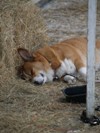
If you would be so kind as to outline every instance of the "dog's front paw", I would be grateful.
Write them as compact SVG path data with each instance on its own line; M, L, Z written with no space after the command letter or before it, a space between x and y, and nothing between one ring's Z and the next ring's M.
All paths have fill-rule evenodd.
M68 83L69 84L75 84L76 82L76 78L72 76L68 75L64 76L64 81Z

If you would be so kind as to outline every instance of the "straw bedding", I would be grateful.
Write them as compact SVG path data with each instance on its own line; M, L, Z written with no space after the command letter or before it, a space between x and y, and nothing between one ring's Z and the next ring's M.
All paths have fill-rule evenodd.
M25 109L29 109L30 103L34 103L35 98L37 93L34 86L22 80L17 77L17 69L18 67L22 62L17 52L17 48L20 47L26 48L33 51L48 44L48 38L46 32L45 24L41 13L41 10L28 0L15 0L17 1L9 0L2 0L0 4L0 13L1 11L0 18L0 29L1 33L0 44L0 132L7 133L15 133L22 132L19 130L24 130L24 128L27 128L27 124L29 124L31 116L31 114L27 113ZM32 99L33 95L35 97Z
M1 12L1 16L0 23L1 24L0 28L1 32L0 47L0 60L1 58L0 65L0 84L4 85L5 80L9 80L12 76L14 78L16 75L16 71L17 65L18 67L21 62L20 59L17 53L17 48L19 47L23 47L33 51L40 47L41 47L47 44L48 40L48 38L46 34L46 30L45 26L40 9L27 0L25 1L26 0L19 1L21 0L16 0L16 2L15 2L12 0L2 0L0 8Z

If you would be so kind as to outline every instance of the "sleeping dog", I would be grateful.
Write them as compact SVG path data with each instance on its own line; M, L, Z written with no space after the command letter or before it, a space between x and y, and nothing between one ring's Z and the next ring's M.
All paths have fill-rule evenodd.
M34 83L39 84L44 84L44 83L53 81L54 77L62 78L63 76L63 80L71 84L76 82L76 77L80 79L80 76L83 81L86 81L86 77L87 69L86 71L87 47L87 39L82 37L78 38L74 38L66 40L54 45L41 48L35 52L33 53L23 48L18 48L18 52L21 57L24 61L24 63L21 68L21 72L22 78L24 78L30 80ZM96 70L99 69L100 65L100 40L97 40L96 43Z

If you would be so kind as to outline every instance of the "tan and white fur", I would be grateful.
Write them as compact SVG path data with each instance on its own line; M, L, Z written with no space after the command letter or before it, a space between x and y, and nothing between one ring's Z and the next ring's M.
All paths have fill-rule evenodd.
M78 38L74 38L63 41L62 42L51 46L47 46L40 49L33 53L28 51L28 50L21 48L18 49L18 52L23 60L24 60L24 63L21 68L21 73L24 77L25 79L27 78L33 82L39 84L43 84L47 82L53 81L54 77L62 78L63 76L64 81L65 81L71 84L76 82L76 78L74 77L80 78L80 76L83 81L86 81L86 77L87 69L86 71L87 49L87 39L82 37ZM100 65L100 40L97 40L96 43L96 68L99 69Z

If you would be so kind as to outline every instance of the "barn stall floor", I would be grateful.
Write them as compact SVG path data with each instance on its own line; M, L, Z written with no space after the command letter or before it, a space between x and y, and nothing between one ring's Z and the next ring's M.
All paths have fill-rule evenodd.
M15 81L10 81L9 86L9 88L5 86L9 83L7 83L1 88L0 89L1 93L0 94L0 133L99 133L100 127L100 126L91 127L87 124L82 123L80 120L80 116L82 112L86 107L86 105L81 103L82 104L69 103L66 101L64 96L60 90L68 86L67 84L62 82L63 81L54 81L56 82L46 84L42 86L34 86L33 84L17 79L16 84ZM80 0L82 1L70 0L72 1L64 0L56 0L51 2L46 6L41 10L43 10L43 14L47 25L48 31L48 35L50 36L52 45L55 42L60 41L66 38L69 38L75 36L82 35L86 34L86 30L87 6L86 1ZM100 91L100 83L96 84L96 105L99 105L100 101L100 95L99 97ZM99 39L100 13L100 9L98 9L97 32L97 36ZM82 83L78 81L77 81L76 85L80 85L84 83ZM99 77L99 72L96 77ZM100 113L98 113L98 116L100 116Z

